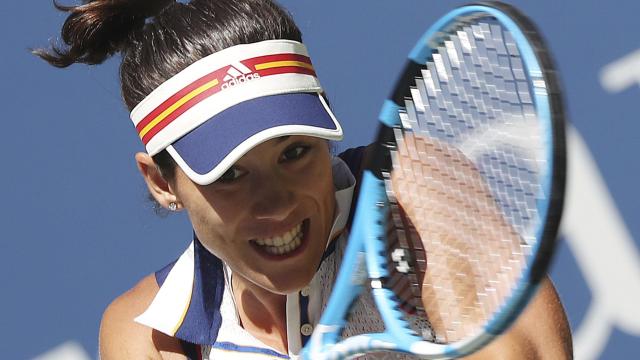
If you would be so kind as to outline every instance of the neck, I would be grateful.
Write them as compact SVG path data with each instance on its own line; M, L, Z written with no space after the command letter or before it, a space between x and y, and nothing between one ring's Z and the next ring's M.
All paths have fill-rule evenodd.
M252 335L267 345L284 354L288 353L287 338L286 307L286 296L273 293L256 285L237 274L232 275L232 282L233 294L242 327Z

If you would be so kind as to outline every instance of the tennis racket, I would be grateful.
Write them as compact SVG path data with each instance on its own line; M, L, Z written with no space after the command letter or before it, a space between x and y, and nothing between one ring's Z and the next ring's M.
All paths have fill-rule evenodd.
M367 156L351 233L340 270L326 308L303 352L305 359L336 359L364 353L388 350L414 354L431 359L460 357L476 351L507 329L526 305L546 273L553 250L562 210L565 179L565 144L563 111L558 82L549 53L533 24L512 6L496 2L488 2L459 7L442 17L421 37L414 48L390 98L384 102L379 118L381 122L373 151ZM373 298L385 328L376 333L360 334L346 330L350 314L362 296Z

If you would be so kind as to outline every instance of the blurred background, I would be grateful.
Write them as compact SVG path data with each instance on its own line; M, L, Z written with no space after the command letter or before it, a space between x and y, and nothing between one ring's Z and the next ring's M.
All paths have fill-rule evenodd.
M118 58L98 67L76 66L64 70L54 69L30 54L27 48L43 46L56 39L65 16L56 12L49 1L9 1L1 7L0 93L5 114L2 120L0 196L0 282L0 359L97 359L97 339L100 316L108 303L143 277L176 258L191 241L191 231L185 215L156 216L132 156L142 149L121 99L117 76ZM640 42L637 29L640 4L637 0L585 1L510 1L533 19L544 35L552 51L563 80L570 127L569 136L570 164L569 189L561 243L551 271L572 324L577 359L618 359L640 354L640 193L637 189L640 172L640 124L637 120L640 109ZM448 10L467 2L457 1L396 0L392 1L340 0L309 1L282 0L299 24L320 78L347 135L338 150L370 142L377 113L409 51L421 33Z

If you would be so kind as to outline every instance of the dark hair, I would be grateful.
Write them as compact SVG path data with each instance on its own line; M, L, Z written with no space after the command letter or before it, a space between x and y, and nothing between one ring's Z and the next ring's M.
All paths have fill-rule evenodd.
M66 67L74 63L99 64L116 53L121 53L120 76L122 95L127 108L131 110L151 92L162 83L197 60L223 49L236 45L275 39L285 39L301 41L301 33L288 12L271 0L193 0L189 2L180 2L173 0L85 0L81 6L63 6L54 1L55 8L70 14L64 23L61 32L62 46L53 43L50 49L35 49L34 53L56 67ZM172 179L175 173L175 162L165 150L154 156L154 161L166 179Z

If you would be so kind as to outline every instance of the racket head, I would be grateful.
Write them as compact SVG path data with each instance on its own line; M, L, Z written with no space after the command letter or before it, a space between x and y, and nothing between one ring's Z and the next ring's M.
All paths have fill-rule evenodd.
M307 358L338 358L367 351L390 350L416 354L426 358L448 358L466 355L476 351L508 328L533 295L548 269L562 212L566 164L563 108L558 80L550 55L534 25L514 7L498 2L485 2L458 7L441 18L422 36L413 49L389 99L384 102L379 118L381 123L375 143L367 157L351 233L343 265L326 309L304 353ZM364 256L372 294L385 326L383 333L352 335L343 333L349 308L363 287L361 263Z
M566 170L565 121L559 81L549 52L533 23L511 5L495 2L483 2L458 8L443 17L428 30L410 53L408 62L380 116L383 126L378 135L378 148L368 168L386 182L390 206L390 227L401 234L401 248L409 248L410 274L424 282L413 283L413 304L406 302L407 287L395 289L394 296L412 312L429 319L432 331L424 339L444 346L443 352L459 355L472 352L506 330L525 306L546 274L552 257L562 212ZM388 244L372 243L371 251L388 254L384 262L379 258L370 263L371 275L387 278L396 276L398 264L391 254L399 248L387 234ZM463 277L475 277L479 282L469 281L462 287ZM497 297L485 304L478 298ZM487 266L494 260L501 262L499 266ZM423 307L414 303L421 297ZM420 177L421 184L411 184Z

